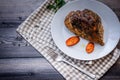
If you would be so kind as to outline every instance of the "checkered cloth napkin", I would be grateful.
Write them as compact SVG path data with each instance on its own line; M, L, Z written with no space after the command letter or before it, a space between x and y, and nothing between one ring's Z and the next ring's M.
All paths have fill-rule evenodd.
M45 46L47 46L51 48L55 51L56 51L61 54L64 58L64 59L77 66L91 73L96 75L96 78L94 80L97 80L105 74L108 70L116 61L119 57L120 53L118 49L116 49L108 55L103 58L93 61L92 60L93 64L81 64L81 61L79 60L74 59L64 54L58 49L53 41L50 30L51 27L50 24L52 20L55 13L54 14L53 10L48 10L46 7L50 4L54 3L54 0L46 0L43 4L30 15L22 24L18 27L17 32L23 36L24 38L25 39L37 50L56 68L56 70L58 70L61 75L63 75L66 80L93 80L92 78L83 73L71 66L63 62L58 62L52 59L52 57L48 54L49 48L45 48Z

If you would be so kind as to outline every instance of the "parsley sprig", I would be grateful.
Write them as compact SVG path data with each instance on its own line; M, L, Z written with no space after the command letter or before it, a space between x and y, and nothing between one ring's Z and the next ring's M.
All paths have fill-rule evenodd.
M55 3L51 5L51 4L47 6L47 9L51 9L49 10L53 9L55 12L65 4L65 1L63 0L55 0Z

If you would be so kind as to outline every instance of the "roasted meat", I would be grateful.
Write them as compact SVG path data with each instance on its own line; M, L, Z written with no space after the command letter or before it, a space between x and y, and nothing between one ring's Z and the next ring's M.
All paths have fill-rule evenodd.
M66 27L72 32L77 35L92 42L94 42L99 44L103 46L104 44L103 38L104 30L101 22L101 18L94 12L93 11L88 9L84 9L83 11L78 10L74 11L71 11L66 17L64 22Z

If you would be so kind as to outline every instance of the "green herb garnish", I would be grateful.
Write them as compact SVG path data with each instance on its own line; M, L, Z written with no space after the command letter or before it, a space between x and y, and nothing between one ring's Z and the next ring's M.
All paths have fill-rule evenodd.
M49 10L53 9L55 12L65 4L65 1L63 0L55 0L55 3L51 5L51 4L47 6L47 9L51 9Z

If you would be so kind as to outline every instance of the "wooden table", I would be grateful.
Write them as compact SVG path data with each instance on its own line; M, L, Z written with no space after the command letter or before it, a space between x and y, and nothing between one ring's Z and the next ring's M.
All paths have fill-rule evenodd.
M16 33L16 29L30 14L31 13L45 1L46 0L0 0L0 80L65 80L48 62L45 58L30 45L21 37ZM101 79L102 80L120 80L120 58L116 63ZM106 4L113 9L113 10L117 15L120 20L120 5L119 7L120 0L98 0ZM119 48L120 50L120 41L118 45L117 45Z

